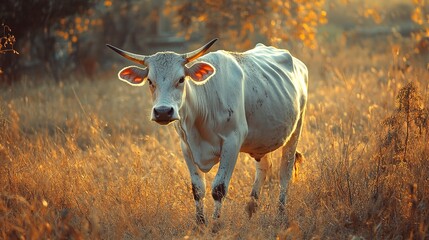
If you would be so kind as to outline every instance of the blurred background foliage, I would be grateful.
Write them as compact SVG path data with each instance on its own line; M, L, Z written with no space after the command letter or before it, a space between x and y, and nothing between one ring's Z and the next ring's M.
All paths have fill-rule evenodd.
M180 0L139 1L135 0L118 1L106 0L66 0L62 1L46 0L4 0L0 5L0 21L4 30L0 38L0 60L0 81L9 83L24 78L48 77L61 82L71 75L94 79L98 73L112 68L113 61L117 61L105 47L106 42L128 50L145 54L150 54L161 50L187 51L198 46L211 39L217 37L221 39L215 47L236 51L241 51L251 48L256 42L262 42L280 47L321 52L329 45L342 44L362 44L362 39L386 36L393 38L410 37L414 39L417 51L426 51L429 44L429 15L428 4L421 0L370 1L366 0L257 0L253 1L233 0L204 0L200 1Z
M236 48L244 49L251 48L255 41L265 41L273 44L291 40L297 40L312 48L317 46L315 39L318 26L327 22L327 15L324 9L325 5L325 0L294 0L290 1L268 0L258 0L249 2L237 0L230 0L212 1L208 0L202 1L177 0L175 1L169 1L165 10L166 15L173 13L175 17L173 22L178 24L186 30L183 33L188 40L196 30L208 38L218 37L235 39Z

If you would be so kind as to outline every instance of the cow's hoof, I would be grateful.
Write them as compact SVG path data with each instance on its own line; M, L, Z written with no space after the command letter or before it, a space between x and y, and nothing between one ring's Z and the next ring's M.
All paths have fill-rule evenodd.
M249 218L251 218L254 213L256 213L258 206L257 201L253 198L247 203L246 207L246 211L248 214Z
M204 215L197 214L196 217L196 223L199 225L206 225L206 221Z
M215 234L219 232L223 227L223 223L218 219L216 219L213 221L212 232L214 234Z

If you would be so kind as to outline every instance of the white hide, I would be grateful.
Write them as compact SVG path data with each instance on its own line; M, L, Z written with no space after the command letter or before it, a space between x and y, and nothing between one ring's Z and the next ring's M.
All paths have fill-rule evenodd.
M200 56L215 42L215 39L196 52L197 60L189 62L187 58L171 52L165 52L146 57L128 53L110 46L114 50L126 58L144 64L145 68L131 67L124 68L119 74L120 79L134 85L142 85L149 82L153 100L152 119L161 124L168 124L172 120L181 139L182 151L190 173L196 208L197 223L205 223L204 210L205 184L204 173L209 171L214 165L221 162L212 186L212 195L215 201L214 218L219 218L222 201L227 192L232 173L236 163L239 152L248 153L257 160L255 181L253 185L251 196L257 200L268 169L271 164L267 158L263 158L266 154L283 146L283 153L280 169L280 182L279 211L284 212L288 185L291 177L307 99L307 88L308 74L306 66L287 51L258 44L254 49L241 53L219 51ZM171 118L157 118L153 112L169 110Z

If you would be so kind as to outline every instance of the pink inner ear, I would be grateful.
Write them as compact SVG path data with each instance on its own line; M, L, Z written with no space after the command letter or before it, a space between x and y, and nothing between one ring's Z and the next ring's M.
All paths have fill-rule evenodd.
M213 71L213 69L208 65L206 65L202 68L205 70L209 72Z
M133 66L130 66L123 69L119 72L118 76L120 79L132 84L142 85L144 81L147 76L148 71L145 69Z
M215 71L215 70L212 66L208 64L203 62L199 62L191 66L188 70L187 74L194 80L199 82L208 79Z
M121 76L126 76L131 74L133 72L129 69L127 69L121 72Z
M143 78L142 77L138 77L138 76L134 78L133 81L133 82L137 83L141 83L143 80Z
M121 77L130 81L134 83L138 84L142 82L143 82L143 78L139 76L130 68L128 69L123 70L120 74Z
M129 69L125 69L127 70L122 71L120 74L121 77L127 79L134 77L130 75L134 74L133 73L133 71Z
M205 64L199 68L195 74L199 79L200 80L202 80L204 75L211 74L213 71L212 67L208 65L205 65Z

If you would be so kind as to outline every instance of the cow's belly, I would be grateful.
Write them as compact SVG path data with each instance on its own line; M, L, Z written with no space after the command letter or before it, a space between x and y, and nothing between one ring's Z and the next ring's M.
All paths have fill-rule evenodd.
M253 158L261 158L266 154L275 150L282 146L287 142L295 128L299 117L299 110L291 107L289 110L284 109L278 110L271 108L266 108L255 112L257 115L247 119L248 121L248 133L240 151L250 154Z

